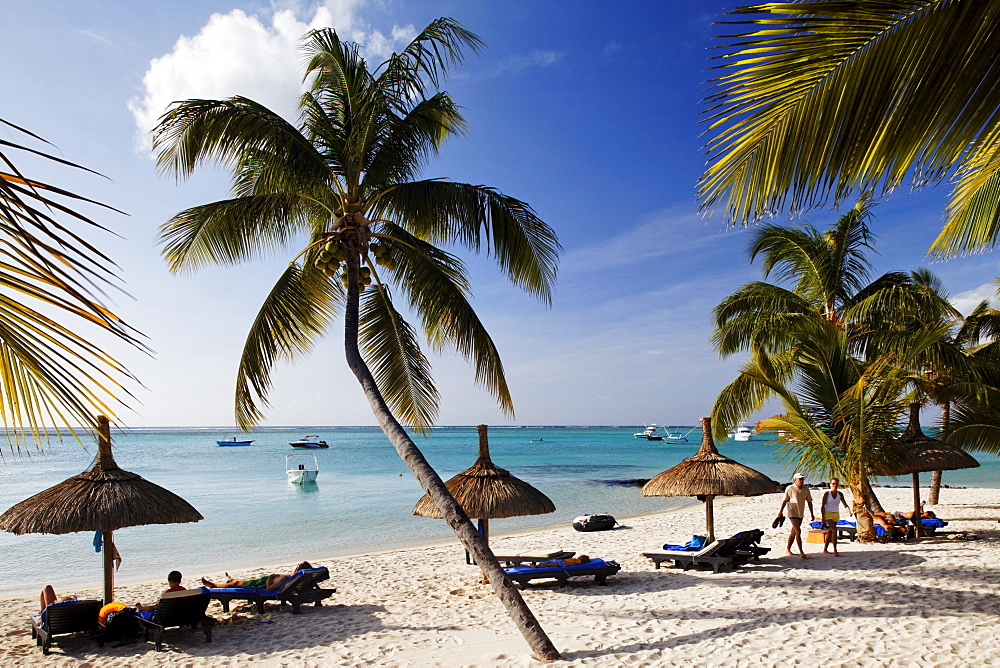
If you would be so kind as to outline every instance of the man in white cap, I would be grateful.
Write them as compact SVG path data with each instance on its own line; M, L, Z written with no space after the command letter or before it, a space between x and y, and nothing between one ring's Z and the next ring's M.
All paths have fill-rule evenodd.
M801 558L806 558L801 537L801 526L804 516L805 505L808 505L809 516L816 520L810 490L804 484L804 474L796 473L793 477L793 483L786 488L779 514L780 516L783 512L790 522L791 527L786 548L786 556L793 556L792 548L793 542L797 544Z

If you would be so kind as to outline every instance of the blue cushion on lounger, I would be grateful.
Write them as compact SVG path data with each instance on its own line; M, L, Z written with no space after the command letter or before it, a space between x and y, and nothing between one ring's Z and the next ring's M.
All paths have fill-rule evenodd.
M922 526L930 528L943 528L947 524L939 518L925 518L921 520Z
M514 575L532 573L563 572L570 572L574 570L586 570L594 568L605 568L607 565L603 559L591 559L590 561L580 564L565 564L563 560L556 560L559 566L550 566L538 568L529 566L508 567L504 569L506 573Z

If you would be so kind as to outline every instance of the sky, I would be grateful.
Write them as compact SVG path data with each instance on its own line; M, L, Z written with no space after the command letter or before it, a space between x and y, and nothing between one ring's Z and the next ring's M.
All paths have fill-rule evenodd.
M492 186L529 203L557 233L564 249L554 301L548 307L509 285L487 259L463 254L472 273L475 308L499 347L517 413L511 418L474 381L474 371L461 357L429 354L442 400L438 425L602 425L695 424L735 375L740 358L720 359L709 344L711 308L741 285L760 276L744 255L748 233L699 214L694 185L706 163L702 99L713 47L726 29L715 24L731 2L665 0L654 2L419 0L340 0L289 2L70 0L25 3L6 1L0 37L4 92L0 116L47 139L60 156L91 168L107 178L16 156L22 171L110 205L128 214L88 209L111 232L87 231L86 236L119 264L124 292L110 294L110 305L145 336L152 355L95 338L124 362L139 381L118 420L128 426L232 426L236 369L246 333L264 297L298 247L237 267L211 267L193 274L171 275L158 251L158 227L183 208L227 197L227 174L207 167L181 183L157 173L148 132L173 100L250 96L293 120L302 78L301 36L310 29L329 26L361 45L370 63L379 63L436 17L451 16L482 37L488 47L455 69L444 85L470 121L467 135L448 142L423 175ZM873 229L880 239L875 273L927 266L941 277L960 310L996 295L992 279L1000 273L996 252L932 263L924 254L940 228L947 185L912 193L903 188L878 204ZM335 327L310 356L277 367L265 425L375 425L368 403L343 360L342 331ZM813 211L796 220L824 227L836 221L837 211ZM12 131L0 129L0 139L24 141Z

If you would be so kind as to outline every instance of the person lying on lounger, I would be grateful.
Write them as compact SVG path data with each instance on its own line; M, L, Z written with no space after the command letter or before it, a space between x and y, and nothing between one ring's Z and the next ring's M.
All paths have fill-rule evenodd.
M162 593L167 593L186 590L186 588L181 586L182 574L178 571L175 570L170 572L167 577L168 588ZM136 603L135 607L138 612L151 612L156 610L158 604L148 605L144 605L140 603Z
M895 517L890 513L885 512L873 514L873 524L883 527L886 536L892 539L899 537L906 537L907 533L907 529L901 525Z
M935 519L936 515L931 511L922 511L920 515L921 519ZM912 521L914 511L909 511L900 513L901 516L906 519Z
M227 582L217 584L210 581L203 577L201 581L204 586L211 588L260 588L268 590L274 590L278 589L282 586L298 571L313 568L310 564L304 561L297 565L291 574L272 574L256 578L244 579L239 579L233 578L226 572Z

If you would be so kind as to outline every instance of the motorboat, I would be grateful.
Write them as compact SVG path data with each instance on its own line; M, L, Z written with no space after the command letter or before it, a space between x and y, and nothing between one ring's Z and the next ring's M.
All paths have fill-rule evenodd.
M654 424L645 427L645 429L641 432L633 434L635 438L642 438L651 441L662 441L663 437L659 432L657 426Z
M733 431L731 435L732 438L737 441L750 441L754 433L751 427L741 422Z
M609 530L613 528L617 523L616 519L612 516L608 514L585 514L574 519L572 525L575 530L583 532L587 532Z
M665 437L666 441L677 443L685 443L689 442L687 436L697 429L699 427L694 427L687 432L683 434L679 432L668 432Z
M241 440L234 437L228 440L223 440L217 441L217 445L225 447L228 446L249 446L255 441L251 440Z
M286 456L286 473L289 483L300 484L315 482L318 474L318 463L314 454L291 454Z
M327 448L329 447L325 440L320 440L319 435L308 435L299 440L290 442L291 447L303 449L314 449Z

